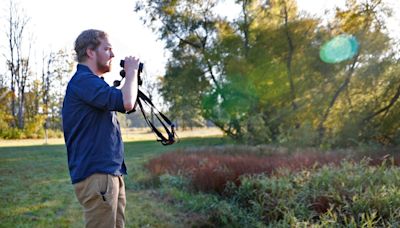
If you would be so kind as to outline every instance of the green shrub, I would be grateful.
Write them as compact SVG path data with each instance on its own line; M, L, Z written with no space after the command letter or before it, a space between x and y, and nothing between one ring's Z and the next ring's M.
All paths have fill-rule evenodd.
M32 120L28 121L25 125L24 131L27 138L35 138L33 139L39 138L43 138L44 136L44 131L43 127L45 120L45 116L39 115L35 115Z
M25 136L24 131L17 128L6 128L1 131L1 138L6 139L21 139L25 138Z
M47 130L48 138L62 138L63 136L63 132L61 130L49 129ZM43 131L45 130L43 129L42 129ZM44 136L44 133L43 134Z
M167 174L166 174L159 176L160 182L160 184L165 187L185 188L186 188L190 185L189 184L190 181L182 176L175 176Z
M266 225L281 224L283 219L287 222L303 222L322 226L369 227L393 225L398 224L400 203L400 173L399 168L385 164L378 166L369 166L366 160L358 164L346 162L339 168L327 166L312 172L304 171L296 174L276 177L269 177L261 175L242 177L241 186L230 185L230 199L239 203L240 207L253 211L260 221L264 221Z
M7 123L0 118L0 139L36 139L45 137L45 129L43 128L45 117L38 115L33 118L33 119L26 122L24 129L20 129L13 127L9 127ZM63 138L63 131L56 129L47 129L47 138Z
M306 122L302 123L300 127L296 128L294 127L288 128L279 135L278 139L278 143L292 148L301 147L305 147L314 146L317 144L318 138L318 134L317 132L309 121L304 121Z
M241 176L239 187L231 182L227 188L225 197L216 197L213 206L204 204L204 200L192 200L200 195L204 196L205 194L196 194L187 192L179 195L181 202L190 208L195 208L199 211L207 212L211 222L219 227L255 227L259 226L282 227L382 227L398 225L400 220L400 170L396 167L387 162L377 166L371 166L367 159L359 163L343 162L341 167L325 166L319 169L305 170L294 174L283 170L277 176L255 175ZM187 183L176 177L164 176L162 182L167 183L169 187L184 190Z
M243 132L244 141L249 144L263 144L270 143L272 140L272 134L268 126L265 122L262 117L262 114L252 114L254 115L250 115L248 119L247 119L241 123L244 134Z

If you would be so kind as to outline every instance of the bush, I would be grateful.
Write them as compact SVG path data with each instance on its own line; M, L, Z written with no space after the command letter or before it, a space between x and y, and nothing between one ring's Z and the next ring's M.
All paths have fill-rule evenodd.
M62 138L63 136L63 132L61 130L49 129L47 130L48 138Z
M388 155L384 152L372 154L368 157L363 154L346 154L341 152L319 153L314 152L292 153L285 152L272 153L256 147L250 148L246 151L244 147L226 147L213 149L207 148L167 153L150 161L147 165L154 175L161 175L162 188L173 189L173 196L180 199L181 205L206 214L210 221L217 227L378 227L399 227L400 215L400 158L399 154ZM198 190L208 192L216 192L220 194L208 194L214 201L205 204L205 200L194 200L201 196L208 196ZM193 189L197 192L187 191Z
M309 122L305 122L298 128L293 127L289 128L285 131L286 132L279 135L278 141L279 143L284 145L288 147L296 148L297 147L304 148L316 145L318 140L318 136L317 132L313 129L312 124Z
M7 129L2 129L1 134L1 138L6 139L21 139L25 138L25 136L24 131L17 128L5 128Z
M44 138L45 136L45 129L43 128L45 120L44 116L37 115L31 120L26 122L24 129L20 129L11 127L8 126L8 124L0 119L0 138L5 139L33 139ZM48 138L59 138L63 137L63 132L60 130L53 129L49 129L48 128L47 133Z
M27 138L43 138L44 136L44 131L43 126L45 121L45 117L40 115L35 115L32 120L28 121L25 125L24 131Z
M272 140L272 134L266 124L262 117L262 114L253 114L255 115L250 115L248 119L247 119L241 123L244 130L243 135L244 141L249 144L261 144L270 143Z
M276 177L270 177L263 175L247 176L242 178L240 186L230 185L230 198L239 203L240 207L256 212L258 219L269 225L280 224L282 220L312 224L323 227L327 226L362 227L380 227L395 226L400 220L400 170L394 166L388 166L384 163L379 166L370 166L368 160L364 160L360 163L343 162L341 168L334 168L330 166L326 166L313 172L305 171L295 174ZM297 224L289 224L294 226Z

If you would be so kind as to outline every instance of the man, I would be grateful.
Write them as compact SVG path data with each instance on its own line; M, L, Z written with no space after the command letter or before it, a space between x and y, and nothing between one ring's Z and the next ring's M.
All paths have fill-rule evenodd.
M111 69L111 62L114 54L106 33L99 30L90 29L82 32L75 41L75 49L78 63L76 72L68 83L62 109L64 136L68 154L68 163L71 179L74 186L77 199L83 207L86 227L105 227L109 228L116 227L124 227L125 219L124 213L126 203L124 182L123 177L126 173L126 167L124 161L124 153L120 130L115 111L122 112L130 111L134 106L137 97L138 85L136 72L139 65L139 59L132 57L126 57L124 67L126 73L124 85L119 89L110 86L100 77Z

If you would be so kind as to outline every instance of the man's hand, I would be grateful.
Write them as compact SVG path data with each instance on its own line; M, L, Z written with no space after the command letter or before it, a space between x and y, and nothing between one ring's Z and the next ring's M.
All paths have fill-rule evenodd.
M124 85L121 87L121 91L123 95L123 99L124 107L126 111L131 111L135 106L136 101L138 92L138 80L136 72L137 72L140 63L139 58L138 58L130 56L124 59L125 81Z
M131 74L136 75L133 73L135 73L134 71L138 70L139 64L139 59L131 56L127 57L125 57L124 62L124 68L126 75Z

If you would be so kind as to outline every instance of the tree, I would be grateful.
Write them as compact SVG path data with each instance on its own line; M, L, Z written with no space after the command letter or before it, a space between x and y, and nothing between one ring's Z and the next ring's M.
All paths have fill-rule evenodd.
M151 24L156 32L167 42L167 47L173 54L167 65L167 71L162 80L161 93L168 102L172 112L181 118L185 116L185 110L195 110L187 118L196 120L198 114L210 120L232 138L250 143L280 143L284 142L299 143L303 145L352 145L370 140L379 141L383 138L393 142L397 138L400 143L400 118L395 114L400 108L397 102L400 96L399 82L396 76L400 73L392 43L385 31L383 18L389 15L382 0L348 0L345 8L336 10L336 17L326 23L318 18L299 13L295 0L276 0L266 1L236 0L242 11L232 22L211 13L219 1L201 1L189 0L167 1L150 1L142 0L135 10L145 12L144 21ZM335 64L329 64L322 62L319 56L320 47L328 40L341 33L354 34L360 45L360 49L352 59Z
M170 66L175 66L180 64L180 68L175 68L166 74L166 78L172 78L171 71L176 77L183 72L189 72L190 67L199 68L199 73L187 73L181 77L191 78L191 82L201 81L202 77L210 79L210 83L197 92L195 97L203 97L201 109L204 117L210 119L228 135L237 139L242 139L244 134L251 134L251 130L257 123L251 123L253 119L252 114L261 112L256 122L262 120L265 129L260 132L271 134L273 139L279 132L280 124L276 124L273 117L274 107L265 107L269 94L262 94L266 83L273 81L288 81L291 86L289 91L283 86L279 92L283 94L289 92L292 106L295 111L297 105L296 100L293 74L294 42L291 27L297 15L297 8L294 1L270 1L263 3L256 1L236 1L241 5L242 13L240 17L232 23L210 13L218 1L179 1L165 2L143 1L137 5L136 11L145 10L147 17L143 19L152 22L161 22L161 26L155 28L159 33L161 39L167 40L167 48L173 49L173 59ZM193 99L188 96L177 95L171 100L173 112L177 113L190 103L194 105ZM178 91L184 87L192 87L184 80L180 79L181 83L176 80L170 80L174 83L164 84L163 91ZM275 41L281 42L281 30L287 41L277 48L268 47L268 42ZM275 57L285 60L286 64L273 63ZM183 63L189 58L196 59L190 64ZM286 80L281 73L286 67ZM265 81L265 71L268 71L269 79ZM276 35L275 40L271 40L271 32ZM271 55L279 52L279 55L271 57ZM188 58L182 58L183 54L179 53L184 53ZM301 26L300 22L296 26ZM186 99L191 99L191 103ZM261 50L265 50L264 54Z
M347 65L343 65L343 80L337 88L330 100L328 105L323 113L318 126L319 136L319 140L322 141L325 135L325 125L337 103L341 102L340 96L345 92L351 95L351 91L348 87L353 78L357 75L359 71L363 72L365 68L371 68L371 63L380 63L383 56L383 62L387 61L386 57L390 48L390 44L387 35L383 34L384 22L381 16L390 13L381 0L368 0L364 1L348 0L346 3L347 8L342 10L337 9L335 21L333 22L332 29L332 35L343 33L353 34L357 39L361 47L352 60L347 62ZM355 96L349 95L348 104L355 103L349 99L354 99ZM380 39L380 44L374 41L375 45L371 43L372 39L375 40ZM383 72L376 72L379 76ZM393 56L389 55L389 59Z
M166 1L162 2L152 1L139 1L136 6L136 12L144 10L146 15L141 18L150 22L156 20L162 23L162 26L158 27L153 23L153 28L158 31L162 39L166 39L167 47L175 50L173 56L177 59L172 60L167 69L168 73L162 83L170 86L163 86L161 93L166 96L165 100L171 104L171 113L176 118L182 119L182 126L190 126L199 121L189 121L198 117L200 112L200 107L199 102L188 102L188 98L196 97L201 98L203 93L208 89L203 88L204 77L218 89L220 83L217 78L215 65L217 65L213 58L213 54L211 50L213 38L215 34L215 21L217 20L212 11L216 1L207 1L205 2L192 0L194 1ZM183 76L171 75L176 73L178 68L184 70L187 77ZM180 86L184 84L181 80L188 77L191 79L191 85ZM190 62L190 59L199 59L191 62L195 64L193 67L186 63L179 63L180 60ZM196 87L193 83L200 83L196 90L189 90ZM173 88L180 88L178 91ZM188 84L188 79L184 81ZM191 95L187 97L189 91ZM179 80L175 80L177 76Z
M167 66L167 70L165 75L161 80L161 84L162 86L160 90L162 96L170 105L171 112L170 113L171 118L178 121L178 126L184 128L191 128L203 125L202 124L201 115L201 100L199 98L209 85L209 81L206 79L201 67L201 65L195 57L191 55L187 55L177 50L173 55L176 61L172 62Z
M25 45L24 41L27 40L32 41L25 36L26 32L26 28L29 22L29 18L23 14L16 4L11 1L10 2L8 20L7 36L8 40L9 55L7 57L7 63L11 79L10 82L10 90L16 95L12 97L11 108L10 108L14 121L13 125L21 129L24 129L24 114L25 92L28 78L33 75L30 69L30 57L31 43Z
M61 129L61 108L63 96L67 82L70 77L72 73L74 61L73 62L72 54L66 50L61 49L56 52L51 52L46 56L43 57L43 61L41 89L41 97L43 106L42 110L46 120L45 125L45 132L48 128L57 129Z

